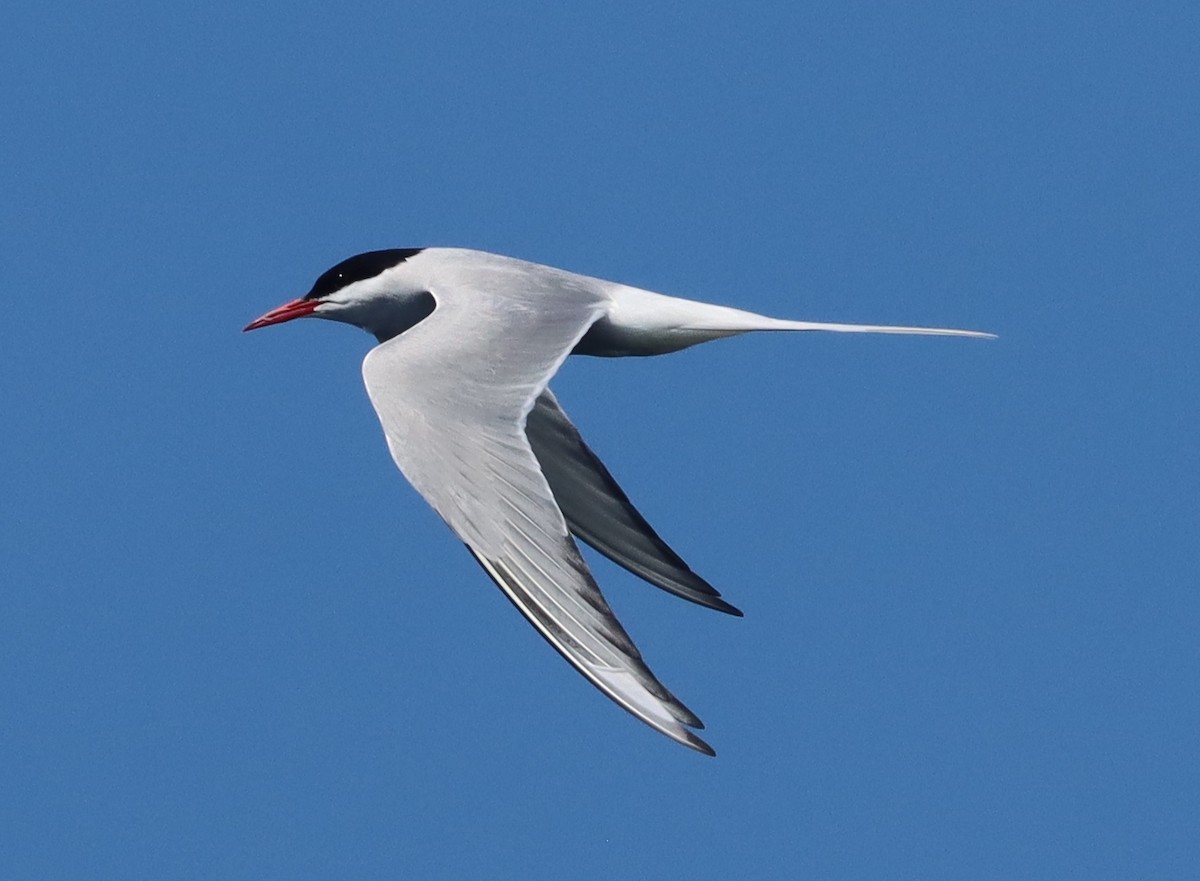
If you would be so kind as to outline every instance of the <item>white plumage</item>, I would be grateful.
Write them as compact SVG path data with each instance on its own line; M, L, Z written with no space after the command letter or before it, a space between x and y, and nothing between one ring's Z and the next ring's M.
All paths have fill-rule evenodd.
M356 324L381 340L363 361L363 378L397 466L469 549L518 609L571 664L611 699L654 728L697 751L714 753L692 730L704 726L656 679L605 601L575 543L572 534L657 586L720 611L740 614L676 555L644 520L579 435L547 387L567 355L641 356L667 353L713 339L759 330L865 332L990 337L984 333L946 329L833 324L780 320L726 307L670 297L525 261L470 250L433 248L366 252L324 272L308 295L278 308L247 326L248 330L308 315Z

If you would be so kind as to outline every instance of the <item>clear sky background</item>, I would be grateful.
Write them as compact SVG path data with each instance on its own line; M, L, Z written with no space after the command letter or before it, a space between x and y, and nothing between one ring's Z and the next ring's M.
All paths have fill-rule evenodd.
M1199 454L1200 22L1194 4L822 4L240 3L21 4L0 31L0 252L4 288L0 359L0 878L610 878L1194 879L1200 860ZM715 761L676 746L607 702L539 639L392 466L358 371L371 339L349 327L306 321L242 336L245 322L306 290L320 271L358 250L431 244L480 247L662 291L802 319L958 326L998 332L999 341L762 334L650 360L571 359L554 387L590 442L663 535L747 616L740 621L676 600L592 556L599 581L656 672L707 724Z

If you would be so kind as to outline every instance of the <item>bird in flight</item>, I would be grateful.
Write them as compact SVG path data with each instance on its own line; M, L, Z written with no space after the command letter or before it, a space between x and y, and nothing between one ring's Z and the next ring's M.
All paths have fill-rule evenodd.
M781 320L727 307L668 296L517 259L467 249L419 248L370 251L348 258L319 276L308 293L247 324L246 331L309 316L358 326L378 339L362 364L363 379L397 467L467 547L494 582L552 646L600 691L645 723L689 748L714 756L712 748L695 733L703 723L658 681L609 607L572 537L578 538L639 577L684 599L733 615L742 615L657 535L582 438L547 385L569 354L613 357L658 355L750 331L820 331L991 337L986 333L949 329L857 325Z

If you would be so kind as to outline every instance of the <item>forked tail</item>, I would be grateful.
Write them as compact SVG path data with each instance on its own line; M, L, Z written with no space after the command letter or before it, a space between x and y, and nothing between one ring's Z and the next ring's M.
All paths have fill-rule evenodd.
M900 326L847 324L798 321L764 318L763 322L752 329L761 330L805 331L823 331L857 333L906 334L915 335L936 335L994 339L997 335L986 332L958 329Z
M675 351L708 341L754 331L815 331L956 336L980 338L996 338L992 333L957 329L814 322L779 319L729 307L668 296L626 287L620 287L613 291L613 305L611 311L596 323L575 349L576 353L605 356L656 355Z

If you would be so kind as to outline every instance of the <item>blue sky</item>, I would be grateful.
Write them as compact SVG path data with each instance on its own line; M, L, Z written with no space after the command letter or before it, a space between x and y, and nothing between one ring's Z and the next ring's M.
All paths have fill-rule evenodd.
M156 4L32 4L8 12L0 38L0 250L6 292L0 361L0 876L7 878L457 878L1192 878L1200 857L1198 528L1200 22L1192 4L845 5L421 4L216 3L181 11ZM243 337L245 322L305 290L328 265L364 249L433 244L476 246L662 291L795 318L956 326L996 331L1000 341L803 335L744 337L649 361L571 359L554 386L586 437L664 536L747 616L738 621L679 601L592 557L607 595L659 676L706 721L715 761L679 748L611 705L546 648L393 468L358 374L370 338L346 327L305 321Z

